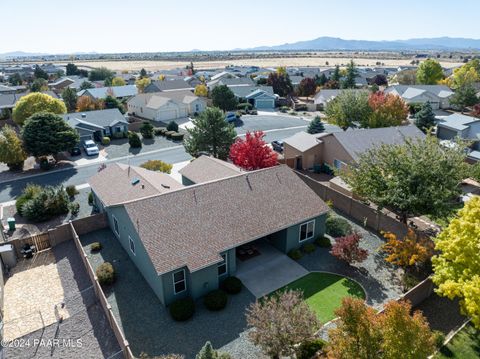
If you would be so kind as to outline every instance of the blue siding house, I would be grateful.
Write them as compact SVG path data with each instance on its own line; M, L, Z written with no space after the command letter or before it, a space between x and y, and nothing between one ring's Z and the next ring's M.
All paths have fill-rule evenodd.
M311 242L324 233L325 221L328 206L287 166L280 166L249 172L240 171L201 183L184 186L165 174L118 164L111 164L91 178L90 183L97 209L107 214L111 229L162 303L166 305L177 299L189 296L195 299L217 288L222 281L236 272L239 247L264 240L284 253Z

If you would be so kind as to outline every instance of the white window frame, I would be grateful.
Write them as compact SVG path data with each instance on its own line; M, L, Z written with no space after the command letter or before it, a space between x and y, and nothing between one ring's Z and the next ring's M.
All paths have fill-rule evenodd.
M112 214L113 228L113 230L117 237L120 238L119 228L119 224L118 220L115 216L115 215Z
M314 237L315 233L315 219L308 221L301 224L300 223L299 230L299 243L303 242L310 239ZM306 226L307 231L306 232L307 237L305 239L301 239L302 230L302 226ZM312 234L309 238L308 235L308 226L311 222L313 225Z
M345 162L342 161L337 159L334 159L334 168L338 170L340 170L346 165Z
M131 252L135 255L136 255L135 249L136 251L135 244L135 243L131 236L130 235L128 236L129 240L129 247ZM133 245L133 250L132 248Z
M228 253L225 253L221 255L222 259L224 259L223 261L217 264L217 271L218 277L222 277L228 274ZM225 266L225 272L221 274L219 273L218 272L219 268L223 266Z
M187 289L187 285L185 269L181 269L172 273L172 278L174 294L176 295L185 292ZM178 282L179 283L183 281L184 282L184 286L185 288L181 291L177 292L175 286ZM176 283L175 278L175 274L181 272L183 272L183 280L177 281Z

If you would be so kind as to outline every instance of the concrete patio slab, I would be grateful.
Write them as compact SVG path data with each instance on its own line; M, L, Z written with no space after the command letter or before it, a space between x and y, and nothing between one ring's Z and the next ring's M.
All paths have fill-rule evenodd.
M305 268L265 241L262 240L255 244L256 249L260 252L260 255L244 261L237 260L237 270L236 275L253 295L258 298L270 293L309 273Z

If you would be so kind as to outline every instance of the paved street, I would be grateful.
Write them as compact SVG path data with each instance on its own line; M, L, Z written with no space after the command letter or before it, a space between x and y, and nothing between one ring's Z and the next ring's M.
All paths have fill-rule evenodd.
M29 183L35 183L41 185L79 185L87 183L89 178L98 171L99 163L94 163L89 165L53 170L49 172L44 172L31 176L18 179L0 182L0 203L11 201L20 194L25 185ZM265 141L270 142L274 140L282 140L293 135L299 131L303 131L307 128L309 121L298 117L290 116L278 116L258 115L256 116L243 116L242 121L236 128L237 133L242 137L247 131L262 130L265 132ZM133 165L139 165L148 160L155 159L159 159L172 164L190 160L191 156L186 153L182 145L175 145L172 147L162 148L147 152L141 152L135 155L125 156L112 159L102 162L107 164L112 162L129 163ZM325 127L328 132L340 131L338 127L326 124ZM126 146L125 154L129 152Z

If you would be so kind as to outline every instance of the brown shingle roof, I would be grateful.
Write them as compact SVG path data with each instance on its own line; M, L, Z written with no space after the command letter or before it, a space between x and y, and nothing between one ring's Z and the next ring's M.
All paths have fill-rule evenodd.
M233 176L243 173L241 169L230 163L211 157L203 155L194 160L179 171L180 174L189 179L195 183L201 183Z
M150 171L140 167L129 166L124 164L112 163L106 168L90 178L89 183L93 190L102 201L105 206L109 206L164 193L184 187L182 185L166 174L158 172ZM135 179L139 179L138 183L134 185L131 183Z
M219 253L294 225L327 212L329 207L287 166L282 165L271 168L250 172L216 181L190 186L161 195L123 204L132 222L137 228L138 234L146 249L157 272L161 274L186 266L193 272L221 261Z

